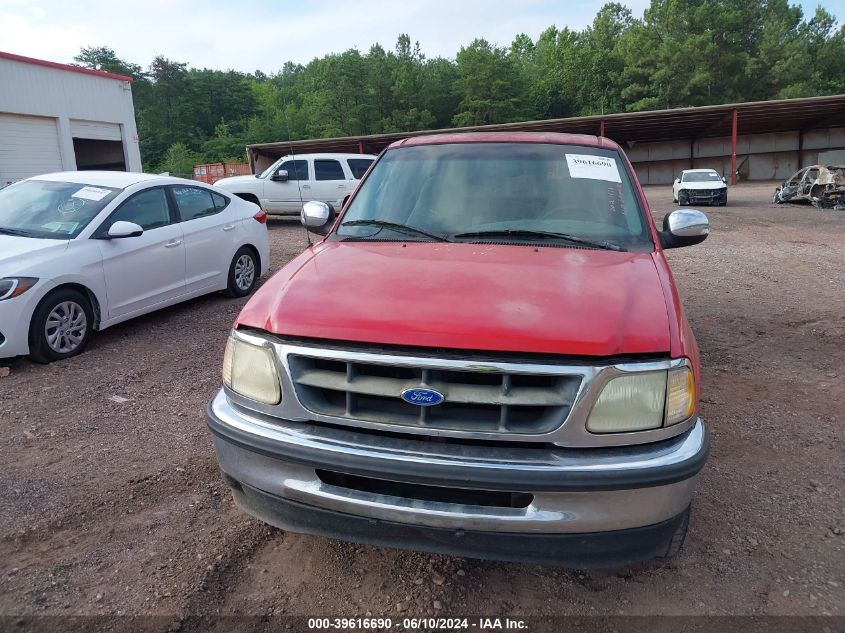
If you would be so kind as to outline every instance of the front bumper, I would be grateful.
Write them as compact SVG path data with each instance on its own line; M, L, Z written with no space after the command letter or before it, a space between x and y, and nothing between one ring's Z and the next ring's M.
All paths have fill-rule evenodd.
M661 554L690 505L698 473L708 456L709 440L701 420L679 437L650 444L627 447L570 449L431 442L419 439L282 420L243 410L230 403L221 390L210 403L207 415L221 469L239 505L247 512L280 528L378 544L500 559L554 562L577 566L624 564ZM326 482L325 472L357 476L372 481L460 491L499 491L522 495L531 501L521 507L445 502L411 494L403 496Z
M701 203L716 204L727 200L727 189L710 191L708 190L704 190L700 191L687 189L682 192L686 197L689 204Z
M0 302L0 359L27 355L29 351L29 328L33 313L40 300L54 285L50 282L41 280L34 287L17 297Z

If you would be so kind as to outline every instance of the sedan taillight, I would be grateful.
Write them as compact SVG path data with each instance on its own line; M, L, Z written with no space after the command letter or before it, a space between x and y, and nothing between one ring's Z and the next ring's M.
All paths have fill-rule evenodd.
M261 210L260 211L255 214L254 214L253 218L258 222L262 224L266 224L268 215L265 211Z

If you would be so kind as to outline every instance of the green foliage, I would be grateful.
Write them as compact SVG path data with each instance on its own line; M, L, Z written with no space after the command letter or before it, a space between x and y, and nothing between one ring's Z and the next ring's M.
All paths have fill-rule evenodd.
M305 138L374 134L594 114L841 93L845 91L845 28L821 6L808 18L787 0L653 0L639 20L620 2L604 4L589 27L578 31L550 26L536 40L519 33L508 48L478 38L458 51L455 59L427 58L408 34L400 34L392 51L375 44L365 53L355 50L323 56L304 65L287 62L273 75L189 68L187 64L157 56L147 69L119 58L110 47L86 47L73 59L79 65L134 77L133 90L142 155L147 170L187 174L195 163L245 160L245 144Z
M172 175L183 177L190 177L193 173L193 166L200 163L200 154L191 150L184 143L178 142L170 146L165 153L162 161L159 167L156 171L163 172L168 172Z

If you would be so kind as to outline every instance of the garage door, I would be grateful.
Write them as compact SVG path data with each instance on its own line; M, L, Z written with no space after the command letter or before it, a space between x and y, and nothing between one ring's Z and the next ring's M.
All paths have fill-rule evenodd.
M116 141L121 141L121 132L119 124L78 120L70 120L71 136L74 138Z
M62 171L62 165L56 121L55 119L5 114L0 114L0 183L6 183L44 173Z

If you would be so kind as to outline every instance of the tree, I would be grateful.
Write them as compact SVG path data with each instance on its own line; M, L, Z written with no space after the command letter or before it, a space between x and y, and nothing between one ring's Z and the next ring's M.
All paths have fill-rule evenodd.
M156 56L147 70L122 59L108 46L82 48L73 61L85 67L131 76L142 155L148 168L187 163L242 159L244 146L250 143L479 125L513 121L840 93L845 91L845 29L830 12L820 7L808 18L788 0L652 0L639 19L618 1L603 5L589 26L581 30L550 26L535 39L521 32L506 49L479 38L459 50L455 58L426 58L419 43L402 32L391 51L375 43L364 54L355 49L314 59L306 64L284 62L275 74L196 69L178 61Z
M77 65L96 70L129 76L137 79L145 76L140 65L127 62L117 57L113 49L105 46L100 47L85 47L81 48L79 53L73 59Z
M201 163L201 158L199 154L191 150L183 143L177 142L169 147L165 153L162 161L156 170L159 172L169 172L171 175L190 178L192 177L194 165Z
M522 111L521 92L521 84L517 64L506 50L492 45L483 39L476 39L469 46L461 48L456 58L458 76L456 87L462 98L452 122L457 126L471 126L512 121L518 119Z

